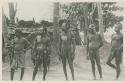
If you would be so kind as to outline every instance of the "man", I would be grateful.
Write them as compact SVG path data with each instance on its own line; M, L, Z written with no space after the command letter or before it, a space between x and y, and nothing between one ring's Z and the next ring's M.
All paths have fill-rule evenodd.
M74 80L74 71L73 62L75 54L75 39L72 32L70 31L69 27L66 26L66 23L63 23L62 26L63 29L61 34L60 37L60 58L62 61L64 74L67 81L68 79L67 75L66 62L68 61L72 76L72 80Z
M26 50L28 50L30 46L31 48L31 45L28 40L23 37L22 36L22 32L19 30L15 30L15 35L16 37L14 39L14 54L13 59L11 65L11 80L13 80L15 69L20 68L21 68L21 73L20 80L24 79L23 78L25 65L25 54Z
M48 37L47 30L48 29L44 28L42 34L39 34L36 38L34 45L34 49L36 53L35 57L34 55L35 64L35 68L34 68L32 80L35 80L35 77L38 71L38 67L42 64L43 64L43 69L44 67L43 72L43 81L46 80L47 69L48 61L50 53L50 49L51 51L50 46L50 38Z
M116 33L112 35L111 40L111 50L110 55L108 59L107 64L108 65L113 68L116 69L116 74L117 72L116 79L118 79L120 75L120 64L122 59L123 45L123 35L120 31L122 28L122 24L121 23L117 23L115 27L115 31ZM115 58L115 62L116 66L110 62Z
M102 69L100 63L99 49L103 46L103 44L101 36L97 33L96 33L94 24L91 24L89 27L89 33L87 37L87 43L88 41L87 46L88 52L90 59L92 67L92 71L94 79L95 80L96 80L95 69L95 62L96 62L100 76L100 79L102 79Z

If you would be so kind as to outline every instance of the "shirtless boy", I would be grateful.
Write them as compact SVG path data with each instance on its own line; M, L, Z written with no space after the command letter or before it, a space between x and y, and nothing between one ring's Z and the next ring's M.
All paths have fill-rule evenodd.
M107 64L108 65L114 69L116 70L117 76L116 74L116 79L118 79L120 74L120 64L122 59L123 45L123 35L120 31L122 28L122 24L121 23L117 23L115 27L115 31L116 33L112 35L111 40L111 50L110 55L108 59ZM114 59L115 59L115 64L117 65L115 65L110 62Z
M102 38L101 38L100 34L98 34L95 30L95 25L93 24L92 23L89 27L89 33L87 37L87 42L88 40L87 46L88 52L90 59L92 67L92 71L94 79L95 80L96 80L95 69L95 62L96 62L98 70L100 75L100 79L102 79L102 69L100 63L99 49L103 46Z
M20 68L21 68L21 73L20 80L24 79L23 78L25 65L25 54L26 50L28 50L30 46L31 48L31 45L28 40L23 37L22 36L22 32L19 30L15 30L15 35L16 37L14 39L14 54L13 59L11 65L11 80L13 80L15 69Z

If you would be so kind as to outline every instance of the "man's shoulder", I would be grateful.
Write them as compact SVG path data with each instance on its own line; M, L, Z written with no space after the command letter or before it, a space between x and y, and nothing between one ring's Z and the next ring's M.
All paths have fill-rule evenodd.
M22 37L23 42L24 41L29 41L24 37Z
M120 33L119 36L123 37L123 33ZM119 35L115 33L113 34L112 35L112 36Z
M27 39L23 37L20 39L25 40Z

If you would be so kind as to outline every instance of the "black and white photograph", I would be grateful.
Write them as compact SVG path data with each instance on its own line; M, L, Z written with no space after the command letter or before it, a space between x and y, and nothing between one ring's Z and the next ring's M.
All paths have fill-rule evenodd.
M84 0L80 2L78 1L67 2L63 1L63 2L43 0L18 0L12 1L4 0L2 6L2 35L1 39L2 45L2 58L2 81L125 81L125 71L123 51L124 30L123 26L124 22L124 2L120 1L109 2L105 1L84 2Z

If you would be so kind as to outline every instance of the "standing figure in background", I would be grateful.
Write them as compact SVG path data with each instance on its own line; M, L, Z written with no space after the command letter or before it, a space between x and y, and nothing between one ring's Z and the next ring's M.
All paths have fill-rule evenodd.
M62 26L63 30L62 28L62 32L60 36L60 46L59 51L60 49L60 55L59 53L60 57L61 61L62 61L64 74L66 78L67 81L68 79L67 75L66 62L68 61L72 76L72 80L74 80L74 71L73 62L75 54L75 36L73 36L73 34L71 30L69 28L71 27L67 27L65 22L64 24L63 22Z
M95 62L96 62L98 70L100 75L100 79L102 79L102 69L100 63L99 49L103 46L103 44L101 36L97 33L95 29L95 25L93 24L92 23L89 27L89 33L87 37L87 48L91 63L92 67L92 71L94 79L95 80L96 80L95 69Z
M108 65L114 69L116 69L116 74L117 72L116 79L118 79L120 75L120 64L122 60L122 57L123 53L122 55L123 51L123 35L120 31L122 28L122 24L121 23L117 23L115 27L115 31L116 33L112 35L111 40L111 50L110 55L108 59L107 64ZM115 62L116 66L110 62L114 59L115 59Z
M43 64L43 80L46 80L47 68L48 59L51 59L49 57L51 48L50 45L50 37L48 37L47 30L48 29L44 28L42 34L39 34L36 38L34 45L34 49L36 53L34 57L35 63L35 67L34 68L32 80L35 80L35 77L38 71L39 66L42 64Z
M28 50L31 46L31 45L28 40L23 37L22 36L22 32L19 30L15 30L15 36L17 37L14 37L14 51L13 55L14 53L11 65L11 80L13 80L15 69L20 68L21 68L21 73L20 80L24 79L23 78L25 65L25 56L26 50Z

